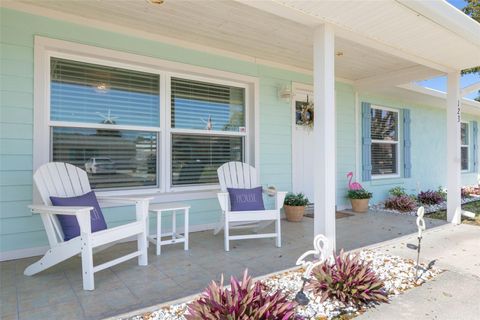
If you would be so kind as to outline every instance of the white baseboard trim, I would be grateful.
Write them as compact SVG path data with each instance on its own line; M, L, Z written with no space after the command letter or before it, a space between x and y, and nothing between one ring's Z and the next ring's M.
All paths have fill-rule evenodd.
M39 247L29 248L0 252L0 262L5 261L25 258L44 255L49 249L49 246L43 246ZM189 226L190 233L211 230L215 229L217 225L216 223L212 223L208 224L195 225ZM130 238L126 238L118 242L126 242L133 241L136 239ZM177 227L177 231L181 233L183 232L183 226L178 228ZM168 232L169 230L165 230Z

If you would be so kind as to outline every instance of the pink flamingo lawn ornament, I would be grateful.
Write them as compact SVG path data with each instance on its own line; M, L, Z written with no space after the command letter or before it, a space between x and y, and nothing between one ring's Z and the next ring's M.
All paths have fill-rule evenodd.
M349 178L348 186L349 190L362 190L363 188L361 184L357 182L353 182L352 184L353 172L349 172L347 175L348 180Z

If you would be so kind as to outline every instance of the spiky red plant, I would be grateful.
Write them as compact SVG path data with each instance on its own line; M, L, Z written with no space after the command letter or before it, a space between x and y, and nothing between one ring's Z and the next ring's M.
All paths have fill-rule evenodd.
M333 262L328 260L312 270L312 278L306 288L321 296L322 302L329 298L341 301L345 304L349 304L358 305L372 303L388 302L387 294L385 290L383 281L378 278L371 268L371 263L363 261L360 259L358 254L346 254L342 251L335 257Z
M440 192L439 191L427 190L428 191L423 191L419 193L417 197L419 202L426 205L435 205L439 204L444 201L445 201L444 195Z
M398 196L392 196L387 199L384 204L385 208L390 209L402 211L414 211L417 206L417 204L415 200L411 197L407 195L400 195Z
M246 269L241 283L237 278L231 277L230 289L223 287L223 275L219 284L213 281L205 290L199 298L188 305L188 311L185 316L187 320L221 320L225 319L230 320L288 320L295 319L295 303L289 300L280 290L270 294L265 291L261 282L253 282Z

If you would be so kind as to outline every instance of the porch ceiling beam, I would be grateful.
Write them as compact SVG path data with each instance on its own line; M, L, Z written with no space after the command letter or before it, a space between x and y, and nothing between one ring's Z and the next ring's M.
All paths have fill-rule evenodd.
M315 165L313 174L314 186L314 235L324 234L330 241L335 250L336 231L335 226L336 176L335 123L335 43L334 29L331 25L326 24L318 27L314 30L313 45L314 77L314 113L315 117L314 134L314 161Z
M447 174L447 220L455 224L460 224L460 215L455 212L462 212L456 210L461 208L461 133L460 135L461 120L460 85L460 71L454 72L448 74L447 91Z
M465 97L464 96L474 92L480 90L480 82L479 82L472 84L466 87L461 90L461 97Z
M442 75L445 74L440 71L430 69L423 66L417 65L419 66L414 66L373 76L361 79L354 81L354 85L359 91L363 90L383 88L388 87L395 86L411 82L413 81L422 80Z
M258 9L314 28L321 24L326 23L334 27L335 35L361 45L369 47L392 56L406 60L446 73L454 71L452 68L421 57L415 54L407 52L401 48L386 43L382 41L357 32L353 30L348 29L344 26L340 26L333 21L329 21L317 16L313 16L285 5L279 2L273 1L261 1L239 0L234 0Z

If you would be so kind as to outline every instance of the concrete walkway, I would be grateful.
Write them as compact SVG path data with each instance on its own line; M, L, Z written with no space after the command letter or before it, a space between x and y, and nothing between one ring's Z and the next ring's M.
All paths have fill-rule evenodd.
M456 226L446 225L432 229L426 232L423 239L421 258L421 262L429 262L436 259L436 266L446 271L434 280L394 298L390 304L383 304L359 317L358 319L403 319L468 320L480 319L480 304L478 300L480 296L480 226L462 225ZM407 248L407 243L416 244L417 240L415 235L387 242L374 247L379 250L407 258L416 259L416 251Z

